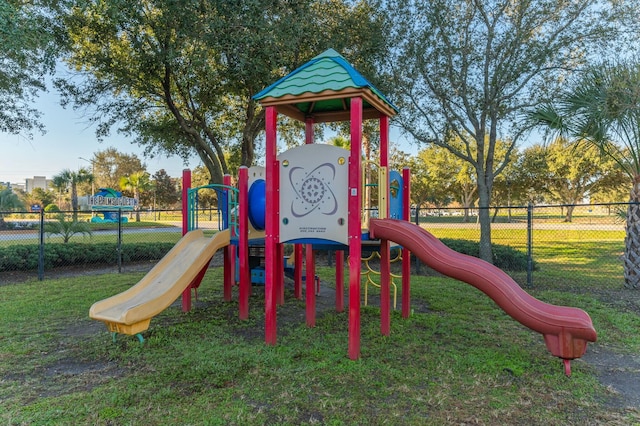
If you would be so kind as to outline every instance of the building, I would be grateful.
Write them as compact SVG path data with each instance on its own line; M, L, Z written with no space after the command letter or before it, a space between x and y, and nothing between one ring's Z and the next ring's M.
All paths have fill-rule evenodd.
M25 187L25 192L30 193L36 188L40 188L44 190L48 190L51 180L46 178L45 176L35 176L32 178L26 178Z

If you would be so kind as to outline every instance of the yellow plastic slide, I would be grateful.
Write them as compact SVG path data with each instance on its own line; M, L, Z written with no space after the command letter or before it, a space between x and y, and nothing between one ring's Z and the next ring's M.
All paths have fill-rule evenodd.
M211 238L204 236L202 230L195 230L187 233L180 240L136 285L121 293L93 304L88 314L91 318L105 323L110 332L134 335L149 329L150 319L171 305L193 281L201 270L206 267L217 250L228 245L230 241L230 234L228 229L217 233Z

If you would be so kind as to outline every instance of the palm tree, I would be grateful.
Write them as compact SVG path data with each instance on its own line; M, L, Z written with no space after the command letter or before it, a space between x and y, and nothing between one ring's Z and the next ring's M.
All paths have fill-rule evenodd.
M620 62L615 64L605 63L589 68L576 79L569 89L559 94L553 104L545 105L531 112L530 116L536 124L544 126L554 134L559 135L575 142L575 149L582 149L587 145L597 147L601 153L612 158L629 177L631 185L629 205L627 210L624 265L625 287L640 290L640 62ZM619 146L611 141L619 142Z
M4 219L4 214L11 211L18 209L25 209L24 205L18 196L10 188L4 187L0 187L0 229L4 229L6 226Z
M131 191L135 200L140 200L140 191L147 191L152 189L152 184L150 178L149 173L144 171L140 171L127 176L125 176L120 179L120 188L124 190ZM139 222L140 220L139 204L135 206L136 212L136 221Z
M71 190L71 202L73 214L73 222L77 221L78 202L77 185L81 183L91 183L93 180L93 176L88 169L80 168L77 172L67 169L64 170L57 175L53 177L53 181L58 185L66 184Z
M92 236L92 231L89 223L74 221L66 221L63 214L56 215L56 220L46 222L44 227L45 233L49 236L57 234L61 236L65 244L76 234Z
M57 193L57 204L59 208L63 209L62 202L62 195L66 192L68 188L68 183L61 175L57 175L52 178L50 185L53 190Z

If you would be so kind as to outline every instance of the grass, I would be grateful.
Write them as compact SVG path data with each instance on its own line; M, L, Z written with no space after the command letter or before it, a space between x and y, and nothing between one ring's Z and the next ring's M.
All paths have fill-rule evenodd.
M624 231L612 231L606 230L588 231L576 229L533 230L533 258L538 268L533 273L533 284L537 287L569 290L578 288L593 289L618 289L624 280L622 257L624 253ZM512 247L523 252L527 252L527 229L497 229L492 230L492 242ZM430 228L427 225L426 229L438 238L465 239L475 241L479 241L479 230L459 228ZM509 272L523 287L527 284L526 273Z
M391 337L380 336L378 308L362 308L362 356L357 362L347 359L347 313L319 309L316 328L304 326L304 302L293 299L289 288L285 305L278 310L278 346L264 345L263 289L255 287L248 321L238 321L237 303L222 301L221 270L213 269L205 276L194 311L182 314L177 303L153 319L142 346L132 337L120 337L114 345L104 326L86 317L91 303L124 290L141 278L141 274L102 275L2 286L0 302L0 422L4 424L110 425L115 424L238 424L326 424L330 425L377 424L437 425L446 424L628 424L640 421L640 412L607 406L609 390L598 384L593 367L575 360L571 379L562 374L561 362L547 352L540 336L507 317L491 300L470 286L445 278L412 276L412 316L405 320L393 311ZM640 351L639 316L586 295L550 290L534 290L534 295L548 302L578 306L590 312L599 335L599 344L633 353ZM332 268L318 267L323 287L331 287ZM370 289L370 298L375 297L376 289Z
M330 425L375 424L439 425L444 424L640 424L640 410L610 405L615 394L598 383L595 368L580 360L573 361L573 377L564 377L560 360L549 355L540 335L512 320L485 295L468 285L441 277L412 276L412 317L402 320L398 311L392 312L391 337L380 336L376 288L369 286L369 307L362 308L362 356L357 362L347 359L348 314L319 309L316 328L305 327L303 301L294 300L289 287L285 305L278 309L278 346L264 345L263 289L254 286L249 321L238 321L237 302L222 301L222 270L212 269L205 277L194 311L182 314L177 303L153 319L142 347L135 338L122 336L114 345L104 326L87 318L90 304L124 290L141 278L142 274L110 274L0 286L0 423L9 425L220 424L326 424ZM590 313L599 336L597 346L619 354L637 354L640 350L640 316L628 306L630 293L622 290L622 267L617 257L623 249L623 234L616 231L598 231L598 239L575 230L535 230L535 259L540 268L534 274L535 288L527 290L542 301L581 308ZM494 232L494 242L526 250L526 231L510 230L504 233ZM438 237L471 239L468 229L433 228ZM323 289L332 287L334 270L318 266Z

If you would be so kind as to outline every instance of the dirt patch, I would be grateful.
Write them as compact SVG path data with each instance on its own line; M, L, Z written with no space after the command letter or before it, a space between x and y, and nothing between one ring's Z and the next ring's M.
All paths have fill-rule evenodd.
M593 344L588 347L587 353L580 360L594 367L598 378L601 384L607 387L610 393L609 397L605 403L610 406L620 408L633 409L637 410L640 405L640 356L636 356L618 353L610 349L597 344Z

